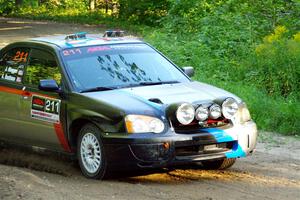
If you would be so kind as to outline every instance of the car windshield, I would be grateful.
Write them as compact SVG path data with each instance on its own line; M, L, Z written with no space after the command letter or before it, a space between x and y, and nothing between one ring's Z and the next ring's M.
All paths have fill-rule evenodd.
M124 44L95 46L76 48L72 48L62 51L62 56L66 64L67 70L75 86L82 92L87 91L107 90L116 88L140 86L172 83L181 82L188 82L189 80L183 73L165 58L149 46L147 44Z

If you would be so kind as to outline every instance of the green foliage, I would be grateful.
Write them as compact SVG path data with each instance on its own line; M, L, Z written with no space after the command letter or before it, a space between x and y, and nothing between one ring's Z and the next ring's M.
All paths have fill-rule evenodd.
M66 9L60 8L50 9L49 11L49 8L45 6L40 6L39 9L33 9L30 7L23 7L11 13L10 16L15 17L20 17L32 19L52 20L56 21L65 22L79 23L92 24L106 23L109 24L111 18L106 16L104 16L102 12L90 12L87 10L73 9L75 8Z
M4 15L8 14L12 12L14 7L14 0L0 0L0 15Z
M59 0L61 1L53 0L48 0L46 4L44 5L48 8L52 8L51 7L58 9L73 9L86 10L88 7L88 1L84 0L75 0L77 1L71 0Z
M61 81L61 75L58 67L52 67L41 65L29 65L27 68L27 69L26 73L29 74L27 77L26 83L28 83L32 85L37 85L39 84L39 80L44 79L54 79L59 85Z
M201 1L195 0L182 0L175 2L164 22L167 31L177 33L185 38L189 35L193 35L194 38L211 49L210 53L214 56L223 58L230 57L239 57L249 53L247 47L258 41L279 23L286 26L294 33L300 26L299 22L300 12L299 7L293 1L273 0L253 0L250 5L249 0L231 0L227 1L219 0L205 0Z
M273 34L271 34L265 37L263 43L256 47L256 55L254 56L255 60L250 64L254 63L253 67L249 71L246 78L250 81L254 82L262 88L266 90L270 95L275 96L280 96L285 97L292 96L296 98L296 100L300 100L300 41L300 31L291 38L287 37L286 34L288 31L284 26L278 26Z
M138 0L140 1L132 0L119 0L120 8L119 14L122 18L130 21L130 22L142 24L153 25L159 25L159 22L162 17L166 16L168 10L171 4L170 5L170 0Z

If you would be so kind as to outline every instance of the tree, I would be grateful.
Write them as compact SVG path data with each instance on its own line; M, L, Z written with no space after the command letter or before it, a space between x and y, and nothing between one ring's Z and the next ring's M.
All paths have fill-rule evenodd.
M105 11L106 15L108 12L109 4L109 0L105 0Z
M23 0L15 0L15 5L16 7L20 7L23 3Z
M120 6L119 11L119 15L124 18L129 19L133 21L150 25L156 24L158 20L167 15L169 9L173 0L138 0L140 1L132 0L119 0L119 4Z
M93 10L91 11L95 10L95 2L97 1L93 0L89 0L89 6L90 10Z
M38 0L38 5L40 6L48 1L46 0Z

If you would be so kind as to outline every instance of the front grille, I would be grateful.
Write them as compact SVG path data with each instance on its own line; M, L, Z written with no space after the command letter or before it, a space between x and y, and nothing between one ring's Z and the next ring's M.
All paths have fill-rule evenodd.
M176 133L187 134L191 134L197 132L199 132L200 129L205 128L213 128L222 127L230 124L229 120L227 119L219 118L221 119L214 120L210 120L210 119L202 123L199 123L199 121L195 120L191 123L187 125L183 125L177 122L177 123L172 124L174 128Z
M227 142L215 144L199 145L187 146L175 147L175 155L178 156L188 156L209 154L226 152L227 151L232 150L232 149L234 145L234 141L230 141L232 142Z

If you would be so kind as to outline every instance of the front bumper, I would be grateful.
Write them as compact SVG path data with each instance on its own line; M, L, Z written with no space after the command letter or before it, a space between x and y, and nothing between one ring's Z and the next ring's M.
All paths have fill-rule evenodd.
M185 134L180 134L170 131L166 134L154 134L150 133L140 134L133 134L126 137L117 137L112 134L107 134L104 139L105 151L108 161L112 165L120 166L120 164L124 166L136 166L144 168L147 167L163 167L175 164L182 163L200 162L206 160L229 158L237 158L244 157L252 153L255 149L257 137L257 129L256 125L252 120L246 123L241 125L240 124L221 128L212 128L202 129L195 133Z

